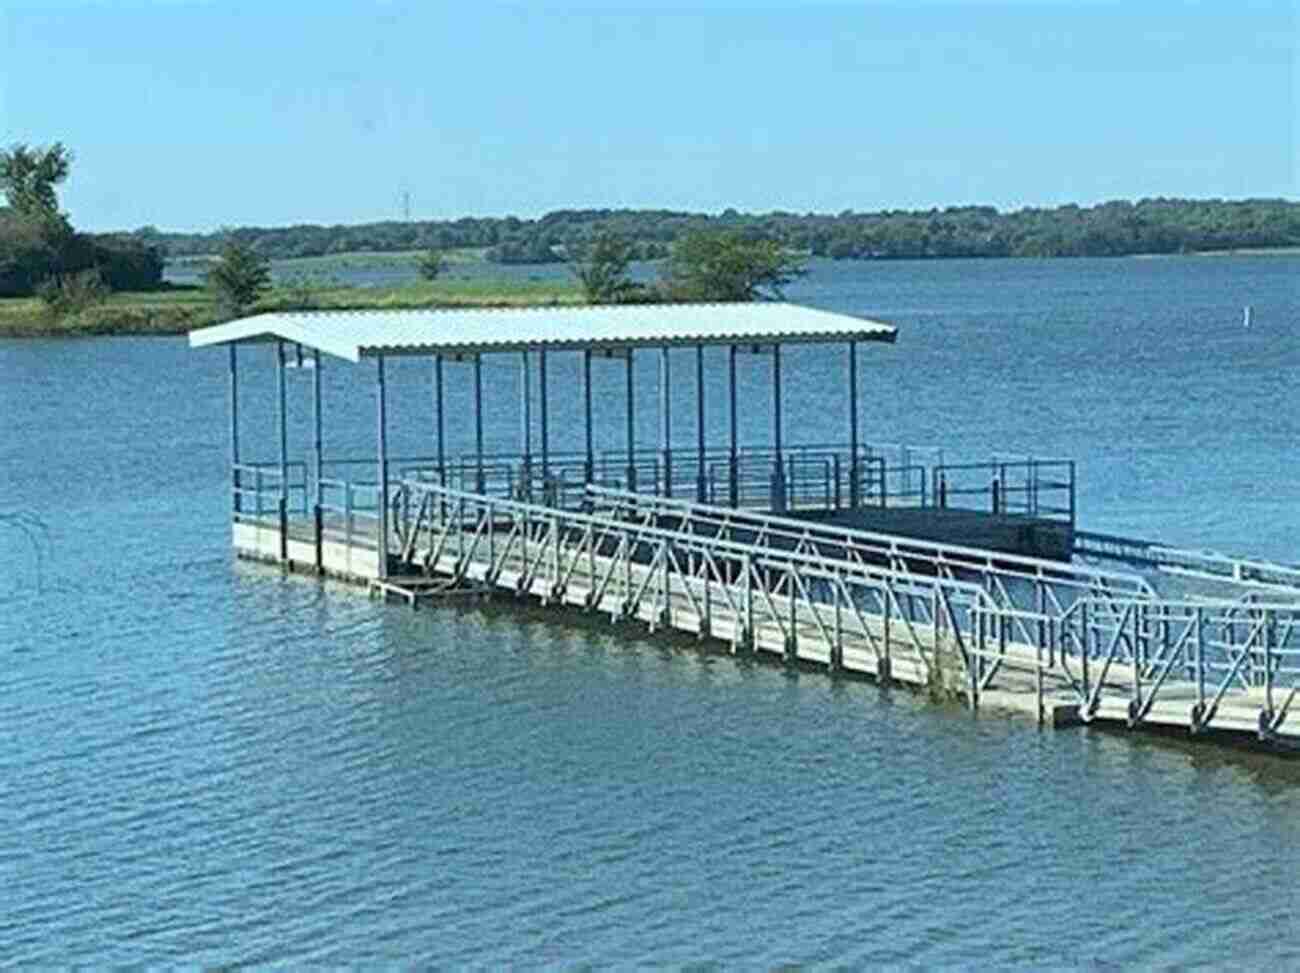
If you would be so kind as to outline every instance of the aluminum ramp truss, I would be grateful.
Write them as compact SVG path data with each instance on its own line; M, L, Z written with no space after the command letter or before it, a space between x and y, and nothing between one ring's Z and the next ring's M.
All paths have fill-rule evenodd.
M566 605L724 641L735 651L752 650L962 696L971 706L989 705L1069 721L1243 732L1277 746L1300 742L1300 721L1291 718L1300 668L1300 605L1251 600L1225 603L1160 601L1140 578L749 513L592 487L586 510L565 510L406 480L400 487L392 549L400 552L400 570L536 597L546 604Z

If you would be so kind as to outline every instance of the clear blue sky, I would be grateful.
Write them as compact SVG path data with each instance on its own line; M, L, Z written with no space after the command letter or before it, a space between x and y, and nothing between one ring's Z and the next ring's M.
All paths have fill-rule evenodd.
M211 3L0 0L0 142L68 143L77 159L61 200L76 224L87 229L212 229L223 225L355 222L398 217L408 189L414 218L541 213L567 207L643 207L840 212L982 203L1002 208L1160 195L1198 197L1297 196L1299 88L1297 2L1237 0L1206 2L1029 2L655 3L311 2Z

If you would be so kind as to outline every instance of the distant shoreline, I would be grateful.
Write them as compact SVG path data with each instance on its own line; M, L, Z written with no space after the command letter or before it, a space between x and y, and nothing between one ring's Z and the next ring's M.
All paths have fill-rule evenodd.
M1138 259L1147 260L1204 257L1249 257L1294 256L1300 255L1300 246L1270 247L1192 251L1184 253L1147 253L1126 255L1126 259ZM1077 259L1075 258L1055 258L1059 259Z
M442 279L371 288L332 283L290 282L273 287L248 313L304 310L308 311L478 308L580 304L582 295L575 281L523 281ZM37 298L0 298L0 338L135 336L176 336L223 320L205 288L196 285L174 284L155 291L118 293L75 314L55 318Z
M484 268L497 268L477 254L462 251L450 263L448 275L433 282L417 281L374 287L338 283L327 272L381 269L411 261L415 253L362 251L319 257L304 257L273 261L273 267L287 273L251 313L297 310L419 309L579 304L582 298L576 281L563 277L518 279L455 276L455 267L477 264ZM205 289L197 284L173 283L157 291L116 293L106 301L67 318L55 319L36 298L0 298L0 338L96 337L107 336L177 336L220 320ZM1300 246L1167 254L1136 254L1107 258L1041 257L945 257L909 258L923 261L1016 260L1138 259L1143 260L1204 257L1300 257ZM169 265L200 267L210 261L204 254L169 260ZM553 269L564 264L536 264ZM515 276L528 267L514 267Z

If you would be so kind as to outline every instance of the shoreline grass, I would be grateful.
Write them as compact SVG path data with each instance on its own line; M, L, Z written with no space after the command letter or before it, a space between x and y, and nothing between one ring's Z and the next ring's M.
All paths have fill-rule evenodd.
M516 281L448 279L375 288L334 284L286 283L271 289L248 313L298 310L372 310L477 308L568 305L583 303L579 286L567 281ZM62 317L51 312L38 298L0 298L0 338L123 335L177 335L223 320L207 291L198 286L174 285L160 291L115 293L103 302Z

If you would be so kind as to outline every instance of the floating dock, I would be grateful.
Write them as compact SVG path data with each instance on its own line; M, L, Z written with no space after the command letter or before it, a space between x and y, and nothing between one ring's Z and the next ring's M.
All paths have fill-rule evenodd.
M858 438L858 344L894 340L889 325L784 304L481 311L264 315L192 333L194 345L227 344L231 351L232 542L238 555L356 580L415 604L459 593L499 593L692 634L747 652L913 686L976 706L1020 712L1046 725L1100 724L1221 735L1280 750L1300 746L1300 571L1248 561L1229 565L1169 547L1076 531L1074 463L1003 455L982 463L917 462L904 450L867 444ZM788 445L782 435L780 348L784 343L845 343L848 443ZM374 460L330 460L324 455L320 390L321 352L349 360L376 359L377 454ZM278 360L280 461L249 463L239 457L237 345L270 341ZM388 456L384 358L396 354L432 357L435 448L427 457ZM491 353L521 356L521 452L506 456L483 453L481 356ZM565 455L549 449L547 355L563 352L582 354L586 450ZM771 356L773 443L741 447L737 437L736 356L741 353ZM592 448L592 357L616 358L626 366L626 448L599 454ZM449 458L443 448L443 368L453 360L473 366L475 453ZM1076 551L1166 570L1207 573L1236 585L1231 598L1163 597L1143 575L1077 562ZM306 348L313 364L313 460L289 461L285 367ZM660 354L660 448L639 450L633 439L633 354L647 347ZM672 449L669 347L694 347L698 438L693 450ZM729 348L730 443L720 449L704 440L704 348ZM540 450L531 449L533 362L540 386Z

